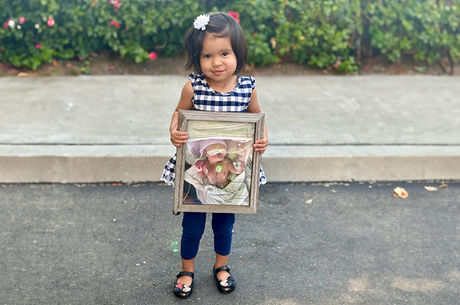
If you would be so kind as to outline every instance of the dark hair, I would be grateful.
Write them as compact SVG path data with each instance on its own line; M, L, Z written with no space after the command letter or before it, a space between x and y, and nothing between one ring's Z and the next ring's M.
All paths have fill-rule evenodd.
M246 65L248 57L248 51L246 39L242 29L236 19L228 14L218 12L220 13L210 13L208 14L210 18L205 30L197 29L193 26L186 32L184 44L188 57L186 65L186 68L191 69L198 73L202 73L200 65L200 59L203 41L207 33L211 33L220 38L226 37L230 37L231 46L237 60L237 65L235 73L237 73Z

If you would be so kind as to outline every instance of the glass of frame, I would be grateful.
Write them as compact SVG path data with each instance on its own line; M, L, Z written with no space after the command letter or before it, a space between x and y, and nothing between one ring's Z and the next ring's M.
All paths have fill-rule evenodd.
M253 149L254 141L263 137L264 114L259 113L221 112L208 112L192 110L179 110L179 130L189 132L189 138L187 143L177 148L175 177L174 212L206 212L229 213L242 213L255 214L257 210L260 164L260 154Z

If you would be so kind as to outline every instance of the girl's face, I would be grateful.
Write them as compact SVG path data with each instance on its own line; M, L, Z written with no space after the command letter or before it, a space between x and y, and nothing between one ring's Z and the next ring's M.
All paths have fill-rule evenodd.
M203 45L200 60L200 66L203 73L209 81L223 85L227 82L231 82L233 85L233 75L237 66L237 58L231 47L230 37L225 37L219 38L212 34L207 33L203 41Z

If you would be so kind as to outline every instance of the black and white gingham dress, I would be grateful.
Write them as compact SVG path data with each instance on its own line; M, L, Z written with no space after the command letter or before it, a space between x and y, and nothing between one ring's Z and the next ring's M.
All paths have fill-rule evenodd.
M204 75L199 75L193 73L189 75L194 90L193 103L193 109L197 110L206 111L244 112L246 112L248 107L252 92L255 87L255 81L254 77L244 77L238 76L238 83L235 89L231 92L225 93L216 92L208 85ZM176 156L173 156L167 163L162 174L161 180L169 184L173 184L175 177ZM260 177L259 184L266 184L266 178L262 167L260 170Z

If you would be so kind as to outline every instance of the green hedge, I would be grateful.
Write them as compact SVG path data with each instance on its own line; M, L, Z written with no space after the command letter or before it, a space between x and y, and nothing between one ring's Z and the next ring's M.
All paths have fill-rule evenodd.
M357 70L361 61L367 57L382 56L393 62L398 61L404 56L429 63L448 59L452 66L460 61L460 0L266 0L203 1L146 0L0 0L0 61L19 67L34 69L54 59L85 59L89 53L111 50L136 62L148 60L150 56L170 56L182 51L183 35L196 16L207 11L238 11L243 28L247 35L250 52L250 64L260 66L286 61L300 63L324 69L333 66L340 71L349 72Z

